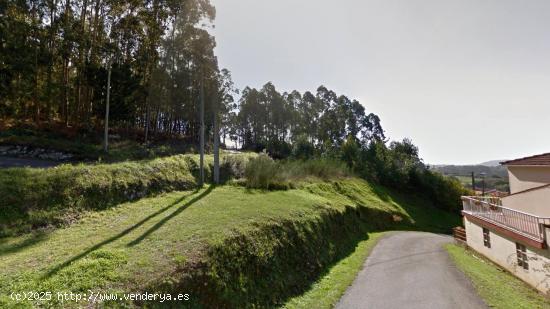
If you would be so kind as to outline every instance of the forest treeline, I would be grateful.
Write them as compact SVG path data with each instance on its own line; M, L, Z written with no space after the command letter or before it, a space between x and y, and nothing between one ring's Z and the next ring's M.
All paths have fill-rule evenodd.
M114 127L145 130L149 126L152 132L175 133L195 136L198 132L198 97L203 86L208 110L223 96L221 90L229 73L219 69L214 53L215 41L209 31L216 12L208 0L116 0L32 0L28 1L8 0L0 2L0 116L20 119L31 119L37 122L61 122L68 127L90 129L101 125L105 117L105 104L108 70L112 67L111 100L112 106L110 114Z
M209 31L215 17L215 10L208 0L155 0L133 1L83 0L50 0L20 1L10 0L0 2L0 116L46 122L56 121L73 128L93 130L101 127L105 118L105 103L108 71L111 67L111 99L110 118L112 127L148 131L151 135L160 134L188 136L193 142L198 139L199 107L202 88L204 96L207 134L211 136L215 112L220 116L220 128L225 142L231 139L242 148L260 150L269 145L287 144L301 137L325 149L332 146L340 146L348 135L361 137L383 139L384 135L377 115L367 114L360 103L320 86L315 93L293 91L280 94L270 82L260 89L244 88L240 101L234 102L235 89L228 70L220 69L214 54L215 40Z
M464 190L458 182L430 171L419 158L418 149L410 140L388 143L378 116L370 112L359 102L322 86L312 91L278 91L271 82L258 89L249 86L239 92L235 87L229 71L219 67L214 51L217 42L211 33L216 12L209 0L6 0L0 2L0 119L64 128L99 135L104 124L108 75L111 71L110 129L116 132L132 132L131 136L141 142L162 138L184 139L187 143L197 145L199 140L200 106L204 101L207 144L213 142L213 128L217 126L223 144L254 151L266 151L275 159L327 157L337 158L345 162L354 173L392 187L422 192L429 195L439 207L457 210Z

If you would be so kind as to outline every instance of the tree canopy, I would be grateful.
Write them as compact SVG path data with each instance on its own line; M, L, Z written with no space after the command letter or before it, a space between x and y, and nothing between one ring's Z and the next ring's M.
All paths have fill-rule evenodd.
M228 71L220 71L214 54L215 40L208 30L215 16L215 10L208 0L116 0L9 0L0 2L0 116L18 119L32 119L37 122L61 121L66 126L89 129L100 126L104 118L107 69L112 66L111 118L115 127L142 130L149 126L154 133L180 134L193 137L197 135L197 112L199 85L203 82L210 96L208 110L215 101L226 102L218 97L229 75Z
M373 114L367 114L364 107L358 101L350 99L344 95L339 95L321 85L314 94L308 91L303 94L296 90L282 93L278 92L273 83L267 83L261 89L245 88L237 105L232 126L232 139L244 149L259 150L266 149L273 152L276 156L284 154L280 152L290 151L290 145L299 140L310 143L314 147L324 152L341 147L348 137L355 139L360 143L365 144L374 140L384 140L385 136L378 117Z

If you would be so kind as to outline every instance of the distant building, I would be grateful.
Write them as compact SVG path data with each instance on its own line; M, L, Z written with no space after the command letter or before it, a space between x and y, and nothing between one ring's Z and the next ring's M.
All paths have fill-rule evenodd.
M504 191L501 191L496 189L493 189L485 191L485 195L487 196L498 197L504 197L509 195L509 193ZM475 190L475 194L478 196L484 195L483 194L483 192L479 190Z
M510 185L510 195L500 197L500 193L493 192L487 196L462 197L463 203L463 212L467 245L503 267L544 293L550 294L550 251L548 247L548 242L550 235L550 153L506 161L501 164L507 167Z

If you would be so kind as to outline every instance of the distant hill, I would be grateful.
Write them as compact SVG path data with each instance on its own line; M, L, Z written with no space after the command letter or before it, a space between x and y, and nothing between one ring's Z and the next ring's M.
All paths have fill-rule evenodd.
M491 167L500 166L500 162L507 161L504 159L502 160L494 160L481 163L479 165Z
M431 166L432 170L438 171L444 175L459 179L464 186L471 188L471 173L474 173L476 180L476 188L482 188L481 173L485 173L485 184L487 189L497 189L505 192L509 190L508 175L506 167L499 165L494 165L494 162L501 162L501 160L496 160L483 163L479 165L435 165ZM493 165L489 164L493 163Z
M432 168L446 175L459 176L470 176L473 171L476 175L480 175L481 173L485 173L487 177L507 178L507 171L505 167L500 165L496 166L482 165L439 165Z

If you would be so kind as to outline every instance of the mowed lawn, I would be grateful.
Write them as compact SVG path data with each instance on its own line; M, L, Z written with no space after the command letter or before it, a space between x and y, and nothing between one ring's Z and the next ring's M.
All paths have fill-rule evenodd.
M439 225L444 228L456 222L457 217L440 211L414 199L410 203L362 180L348 179L340 182L352 195L340 194L331 190L332 185L325 183L312 183L295 190L265 192L234 186L206 187L197 191L175 192L120 205L105 211L88 213L80 220L69 227L48 233L38 233L12 238L0 239L0 305L10 303L8 293L23 291L70 291L77 292L96 291L122 292L139 291L169 278L181 265L201 258L209 243L219 241L236 230L245 231L271 220L275 222L284 219L316 218L323 207L342 209L348 205L363 205L400 213L404 220L415 222L420 229L424 225Z

